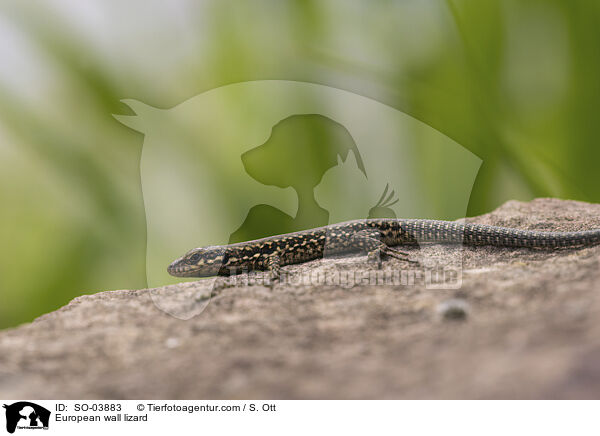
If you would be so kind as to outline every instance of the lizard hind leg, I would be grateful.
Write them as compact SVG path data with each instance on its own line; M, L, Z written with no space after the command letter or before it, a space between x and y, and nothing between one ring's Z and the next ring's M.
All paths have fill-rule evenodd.
M418 261L410 259L410 257L409 259L410 253L392 248L392 247L387 246L383 249L382 253L386 256L411 263L418 263Z
M382 266L382 260L386 257L394 258L400 260L413 263L417 263L417 262L409 259L409 253L398 250L390 247L381 241L379 232L370 230L362 230L351 236L351 244L361 251L366 251L368 260L369 262L376 263L380 270Z

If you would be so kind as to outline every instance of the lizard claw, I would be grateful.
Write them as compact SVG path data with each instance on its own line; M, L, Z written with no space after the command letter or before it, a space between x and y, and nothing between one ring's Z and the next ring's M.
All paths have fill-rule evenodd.
M415 260L413 260L409 258L410 254L407 252L401 251L388 247L383 250L383 254L384 254L389 257L408 262L418 264L419 262Z

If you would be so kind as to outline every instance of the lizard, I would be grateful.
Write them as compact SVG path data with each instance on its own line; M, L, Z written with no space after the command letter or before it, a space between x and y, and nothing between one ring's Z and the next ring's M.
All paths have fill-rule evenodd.
M416 245L420 243L450 243L477 246L485 245L502 247L544 249L579 248L600 244L600 229L571 232L557 232L525 230L479 224L448 221L419 219L386 219L357 220L227 245L194 248L170 264L167 270L171 275L179 277L197 277L228 276L251 271L267 271L271 283L279 279L281 266L302 263L321 258L325 255L335 255L356 252L366 253L370 261L376 262L380 268L383 258L394 258L409 262L416 262L409 258L409 254L395 247Z

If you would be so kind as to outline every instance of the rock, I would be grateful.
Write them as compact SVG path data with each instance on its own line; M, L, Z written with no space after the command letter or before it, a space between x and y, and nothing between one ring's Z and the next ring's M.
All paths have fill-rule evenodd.
M445 320L466 320L467 317L470 310L470 306L467 301L463 299L454 298L441 302L437 307L437 311L441 318Z
M4 398L183 399L294 398L597 398L600 394L600 247L558 251L518 250L488 247L464 248L434 245L411 250L411 256L434 263L447 260L463 267L461 289L430 289L420 281L373 285L363 283L310 285L298 280L269 289L261 285L231 287L204 303L195 298L208 282L191 282L150 290L130 290L105 292L79 297L63 308L17 328L0 332L0 391ZM467 221L531 229L568 231L600 228L600 205L540 198L528 203L510 201L492 213ZM378 273L362 256L323 260L286 268L291 278L301 279L316 274L362 270ZM457 297L469 309L467 322L439 322L438 309ZM383 267L405 272L407 265L392 259ZM186 322L157 308L186 317Z

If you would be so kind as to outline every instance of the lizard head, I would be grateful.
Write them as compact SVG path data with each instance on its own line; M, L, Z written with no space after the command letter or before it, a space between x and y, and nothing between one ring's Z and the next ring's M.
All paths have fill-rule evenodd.
M228 270L229 257L229 253L226 247L220 246L210 246L208 247L192 249L183 256L171 263L167 269L168 273L174 276L181 277L207 277L219 275L225 275Z

